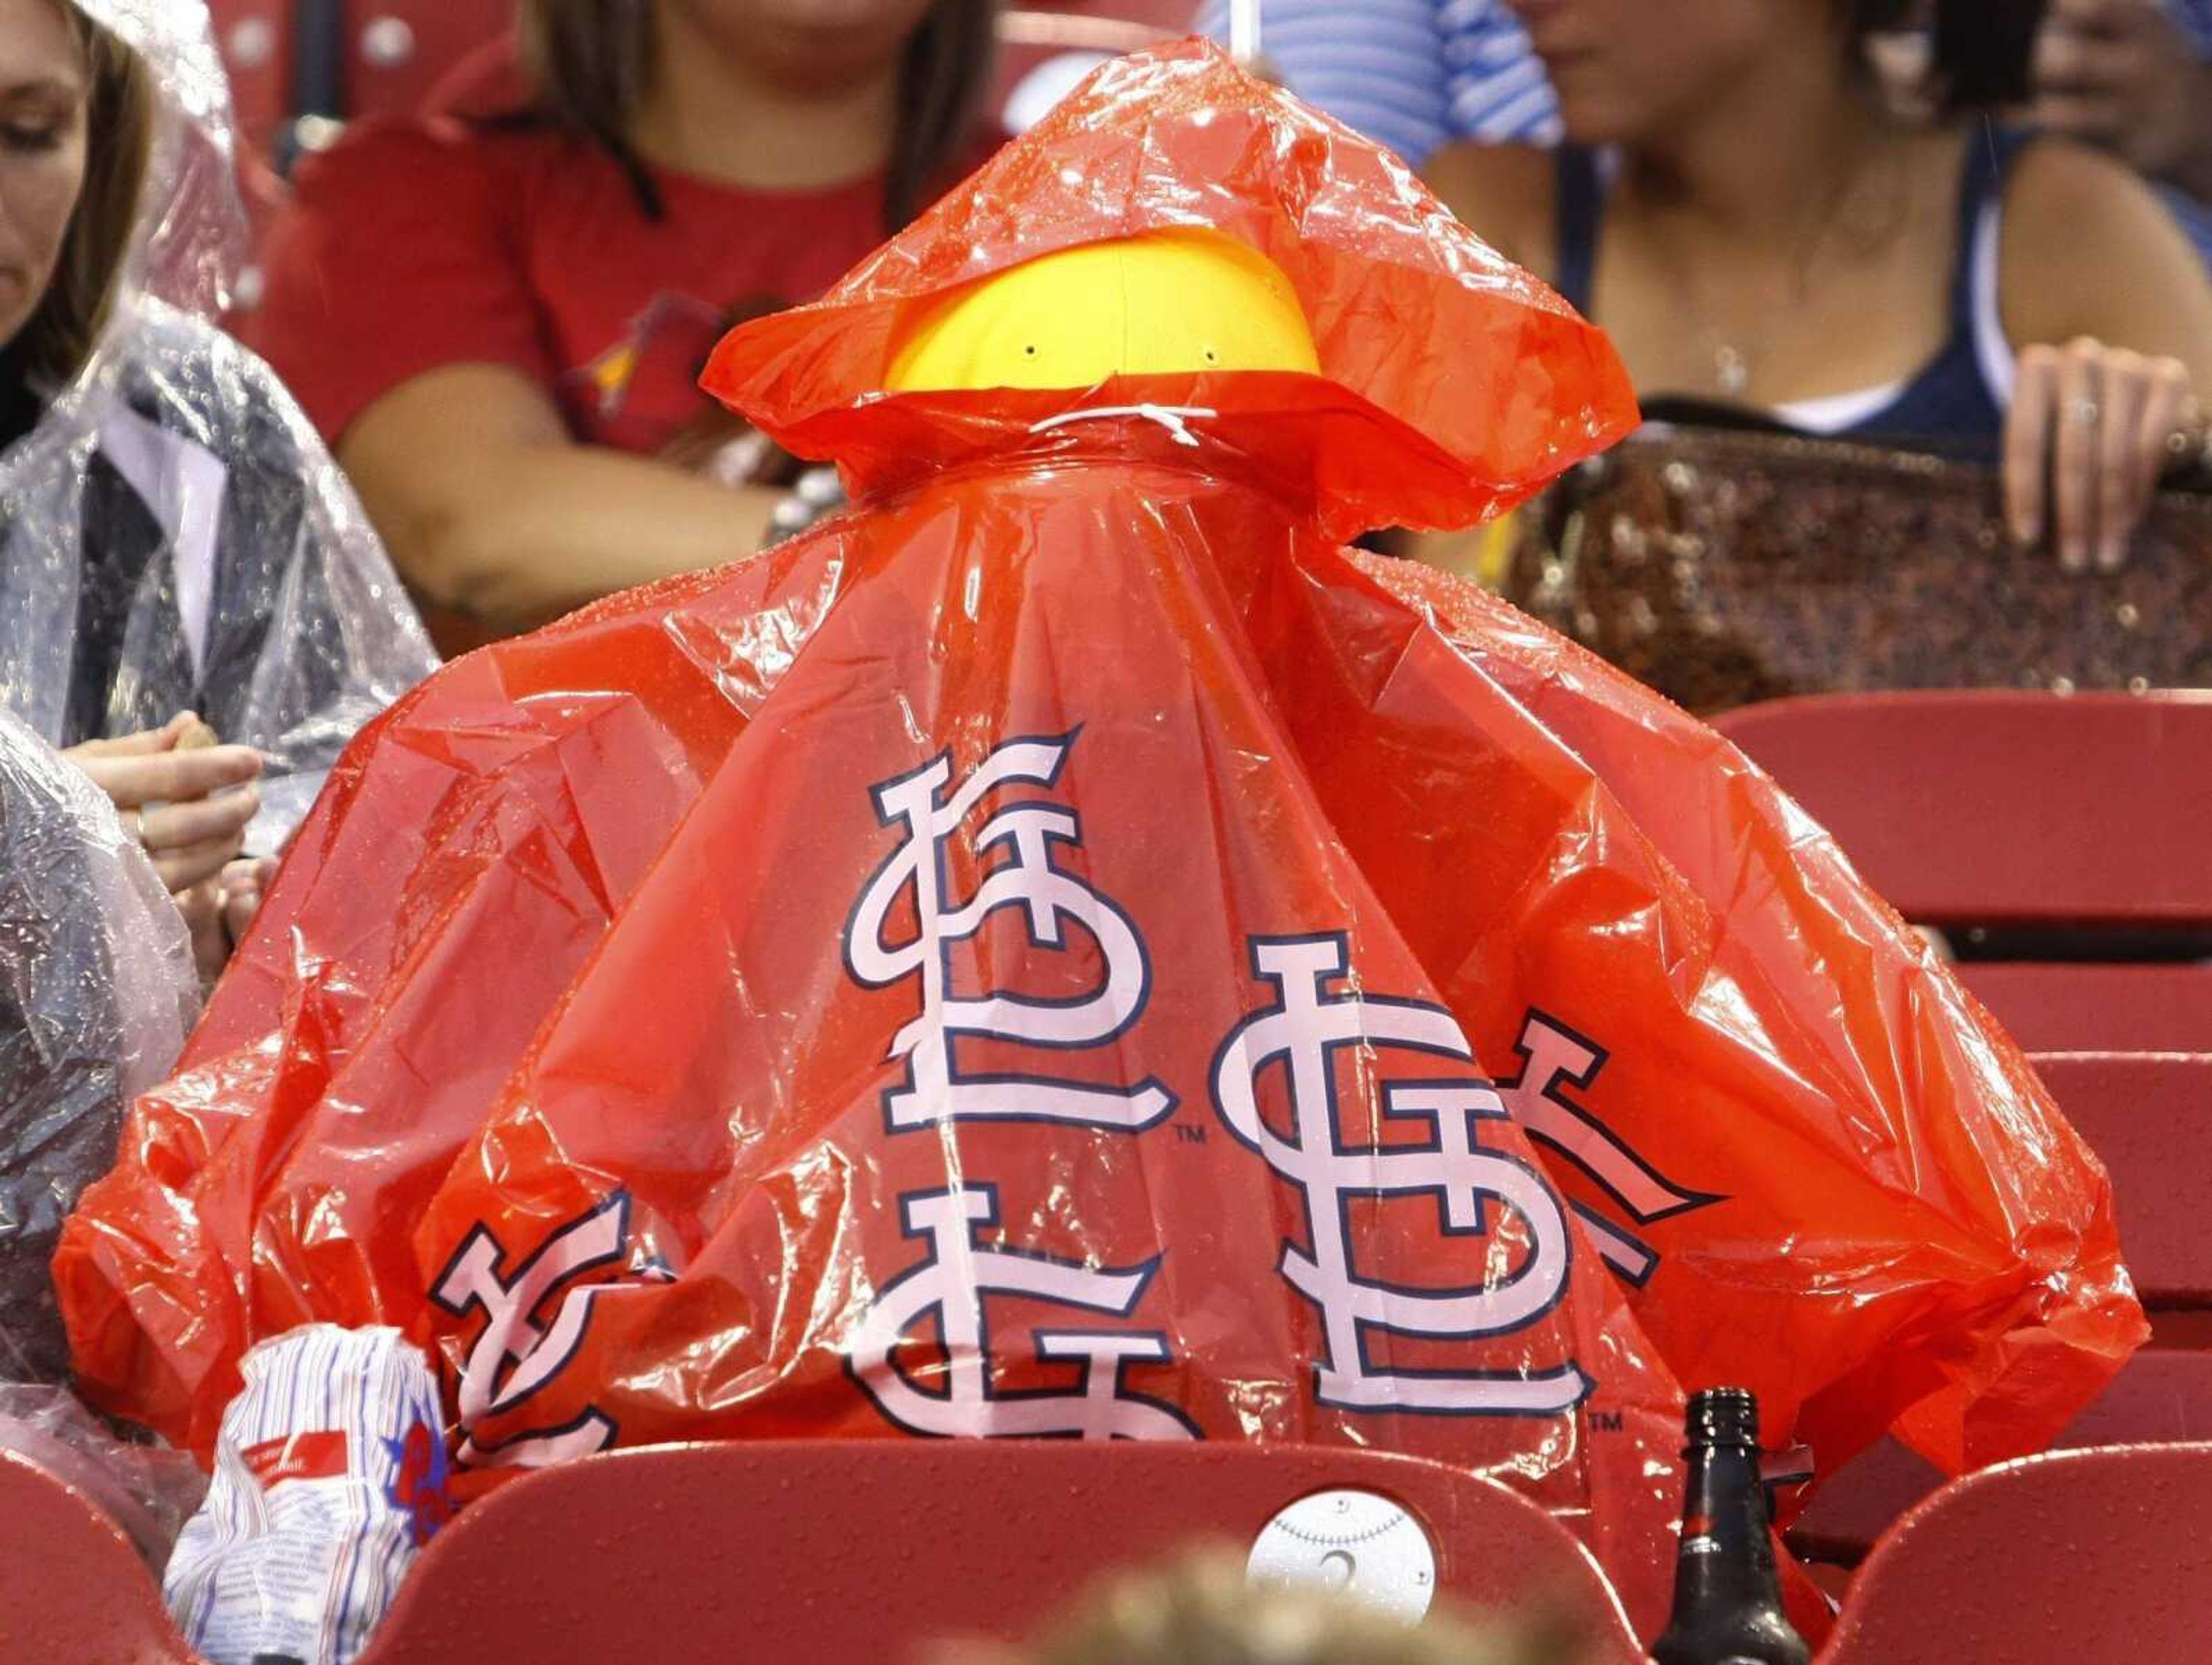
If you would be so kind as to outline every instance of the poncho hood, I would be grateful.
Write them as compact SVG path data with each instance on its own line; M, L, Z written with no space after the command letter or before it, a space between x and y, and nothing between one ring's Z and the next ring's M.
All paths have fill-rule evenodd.
M1384 525L1463 526L1495 515L1626 432L1638 419L1627 375L1607 338L1543 283L1492 251L1386 150L1245 72L1212 45L1194 39L1103 65L1068 99L812 304L752 322L725 338L703 377L708 389L796 453L837 460L856 491L882 490L975 451L1020 446L1036 422L1085 406L1144 404L1206 410L1235 432L1256 416L1308 428L1318 468L1317 518L1335 535ZM1118 378L1091 389L887 395L882 389L900 325L945 292L1054 250L1164 229L1206 228L1253 246L1288 275L1312 328L1321 375L1247 373Z

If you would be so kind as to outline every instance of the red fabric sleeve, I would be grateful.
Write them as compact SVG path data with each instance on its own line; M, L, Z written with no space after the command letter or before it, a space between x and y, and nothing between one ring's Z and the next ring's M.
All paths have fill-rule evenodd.
M448 363L485 362L509 366L551 389L556 375L522 262L517 195L492 142L455 123L370 124L301 166L295 199L272 227L264 249L264 292L242 334L271 363L333 447L349 424L380 396L411 378Z

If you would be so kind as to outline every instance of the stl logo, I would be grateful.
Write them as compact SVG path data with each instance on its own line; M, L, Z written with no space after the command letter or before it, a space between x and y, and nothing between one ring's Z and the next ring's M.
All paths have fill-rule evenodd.
M620 1268L631 1257L630 1198L619 1191L550 1234L535 1252L502 1276L509 1255L488 1222L473 1226L431 1288L431 1302L457 1319L480 1310L484 1326L471 1345L457 1389L459 1423L465 1436L457 1459L465 1465L541 1466L607 1449L616 1442L617 1425L592 1406L562 1425L536 1430L489 1446L478 1443L473 1431L484 1419L512 1413L559 1377L582 1345L601 1285L580 1280ZM648 1265L647 1276L665 1276L665 1268Z
M972 834L973 850L998 862L964 902L946 896L945 848L976 812L1015 787L1054 787L1077 737L1075 733L1003 743L954 791L947 755L872 790L879 821L902 829L902 839L867 884L846 933L846 969L865 987L915 984L919 1012L892 1037L888 1055L908 1060L908 1084L885 1097L887 1126L894 1133L950 1121L988 1119L1059 1122L1132 1132L1154 1125L1175 1109L1175 1098L1155 1079L1114 1089L1058 1079L1044 1066L1018 1074L965 1075L955 1060L961 1036L1022 1042L1047 1056L1103 1046L1125 1032L1139 1017L1150 996L1149 960L1133 922L1114 902L1061 865L1060 854L1081 849L1081 824L1071 807L1031 795L997 806ZM951 952L1005 909L1018 914L1031 948L1062 952L1087 939L1102 963L1097 987L1079 999L1037 999L1011 989L963 998L951 993ZM886 941L903 897L910 899L914 929L902 941Z
M1035 1332L1034 1348L1039 1360L1081 1365L1080 1385L1072 1391L998 1392L991 1376L992 1345L984 1295L1021 1297L1108 1318L1126 1318L1135 1310L1159 1264L1158 1257L1133 1268L1101 1268L978 1243L975 1228L998 1223L997 1188L980 1183L906 1195L900 1200L905 1234L928 1242L927 1257L884 1285L849 1346L849 1368L886 1416L908 1431L943 1437L1076 1437L1089 1439L1188 1439L1196 1429L1175 1407L1130 1392L1123 1377L1129 1364L1167 1362L1171 1355L1164 1334L1071 1325ZM895 1363L895 1352L911 1326L934 1312L946 1362L945 1389L938 1393L915 1385Z
M1593 1088L1608 1060L1604 1049L1540 1010L1530 1009L1515 1048L1525 1061L1517 1080L1498 1082L1498 1090L1516 1125L1577 1169L1601 1189L1626 1223L1579 1200L1571 1205L1604 1261L1625 1281L1638 1289L1649 1282L1661 1259L1638 1230L1728 1200L1719 1194L1688 1189L1670 1180L1574 1096Z
M846 969L864 987L909 987L915 1013L890 1037L886 1056L904 1062L904 1078L883 1100L888 1136L919 1133L951 1154L948 1123L1027 1124L1042 1140L1060 1128L1123 1137L1157 1125L1176 1103L1159 1081L1105 1085L1066 1072L1070 1059L1110 1045L1143 1014L1152 986L1146 951L1133 921L1073 865L1084 845L1074 810L1052 799L1077 734L1003 742L956 787L948 755L873 787L878 820L902 836L857 901L846 935ZM1159 1261L1119 1268L1061 1261L1015 1243L978 1238L1001 1220L999 1186L949 1160L944 1186L907 1192L897 1198L903 1235L922 1244L921 1257L885 1281L847 1344L848 1371L888 1419L909 1431L938 1436L1187 1439L1197 1432L1177 1410L1128 1388L1128 1368L1171 1360L1164 1334L1106 1322L1134 1318ZM956 994L955 950L980 934L994 915L1020 925L1029 952L990 964L1012 985ZM1020 1297L1066 1312L1065 1322L1035 1325L1024 1344L993 1333L986 1297ZM1051 998L1022 988L1023 972L1065 963L1071 951L1087 951L1097 963L1093 987ZM947 848L959 840L989 865L970 895L954 896ZM980 1073L963 1066L961 1042L997 1042L1026 1066ZM1030 1362L1071 1382L1064 1387L1003 1389L998 1373ZM937 1341L921 1382L901 1361L911 1335L933 1327Z
M1423 1003L1332 989L1346 980L1347 940L1339 934L1249 939L1253 973L1274 987L1274 1000L1232 1030L1216 1058L1212 1084L1215 1109L1230 1131L1304 1195L1308 1248L1285 1242L1278 1270L1322 1315L1323 1337L1315 1388L1319 1402L1347 1409L1472 1414L1554 1414L1577 1404L1595 1385L1571 1358L1540 1370L1496 1372L1381 1368L1371 1363L1370 1344L1392 1338L1470 1339L1503 1335L1536 1322L1565 1295L1570 1268L1571 1227L1558 1194L1534 1168L1481 1142L1485 1124L1509 1120L1498 1092L1473 1071L1473 1054L1449 1012ZM1379 1281L1360 1268L1352 1205L1369 1199L1425 1201L1441 1212L1443 1237L1467 1243L1455 1286L1430 1288ZM1374 1054L1381 1116L1387 1121L1427 1123L1423 1141L1346 1145L1340 1134L1336 1054L1356 1048ZM1465 1076L1389 1080L1389 1054L1422 1054L1469 1066ZM1287 1091L1288 1132L1279 1132L1261 1111L1259 1081L1278 1072ZM1518 1220L1516 1260L1500 1235L1500 1208Z

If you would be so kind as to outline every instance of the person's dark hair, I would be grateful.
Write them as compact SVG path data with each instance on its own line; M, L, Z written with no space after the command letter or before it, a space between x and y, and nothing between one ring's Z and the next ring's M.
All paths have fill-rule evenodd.
M2034 39L2047 9L2047 0L1848 0L1850 38L1854 52L1862 55L1869 35L1910 30L1924 31L1929 41L1929 90L1946 113L1993 110L2022 102L2027 96Z
M642 92L653 55L651 0L521 0L520 35L523 59L534 87L539 111L599 145L623 167L646 217L659 221L665 209L648 171L626 137L629 119ZM930 191L950 182L945 177L970 133L989 80L998 0L936 0L905 47L884 207L885 232L899 230L925 205Z
M155 106L150 76L137 53L64 0L61 10L84 56L89 84L86 111L87 153L84 179L52 278L37 307L8 347L9 361L45 381L58 384L72 380L88 359L107 317L130 250L151 146Z

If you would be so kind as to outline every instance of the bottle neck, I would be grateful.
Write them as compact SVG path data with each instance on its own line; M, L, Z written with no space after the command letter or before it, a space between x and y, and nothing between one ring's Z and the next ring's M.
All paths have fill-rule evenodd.
M1675 1611L1678 1619L1710 1606L1738 1612L1747 1607L1779 1609L1779 1584L1770 1534L1765 1492L1759 1475L1758 1451L1749 1445L1715 1444L1692 1448L1681 1540L1678 1555Z

